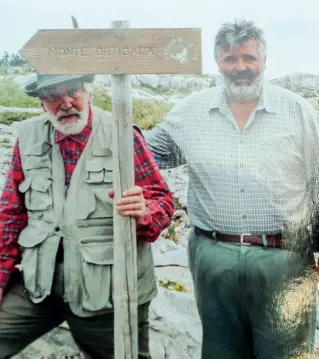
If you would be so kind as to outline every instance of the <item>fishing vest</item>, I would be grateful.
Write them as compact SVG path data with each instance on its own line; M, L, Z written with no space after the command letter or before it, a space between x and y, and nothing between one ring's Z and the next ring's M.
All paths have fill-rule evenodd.
M74 314L84 317L102 314L113 310L112 272L113 262L113 200L108 196L108 192L113 186L112 125L112 115L93 106L92 132L73 172L69 186L66 192L64 164L59 147L54 141L54 129L49 119L44 115L22 122L18 129L19 145L23 172L26 179L19 185L19 191L23 194L28 215L28 225L21 231L18 241L21 248L22 260L21 264L25 287L32 301L37 304L51 294L56 264L56 256L60 239L63 238L64 260L64 301L68 303ZM138 304L142 304L152 299L157 293L151 244L137 240L137 264Z

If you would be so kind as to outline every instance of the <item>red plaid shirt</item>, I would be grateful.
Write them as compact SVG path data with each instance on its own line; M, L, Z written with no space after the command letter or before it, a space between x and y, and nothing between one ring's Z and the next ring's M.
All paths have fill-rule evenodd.
M144 139L138 131L134 130L134 153L135 175L135 185L142 187L146 203L147 213L144 218L137 221L137 239L152 242L158 238L162 230L168 226L173 215L175 209L172 195L166 183L163 179L153 158L152 154L148 149ZM24 179L24 175L22 170L20 153L18 140L13 150L13 154L4 189L0 199L0 288L5 288L9 280L11 273L16 270L15 265L19 263L20 257L19 245L17 241L21 231L27 224L28 218L23 196L18 190L18 186ZM55 132L55 142L59 144L60 150L64 161L66 185L68 186L74 169L91 133L92 127L92 120L90 115L87 127L83 129L81 133L76 135L65 135L58 131Z

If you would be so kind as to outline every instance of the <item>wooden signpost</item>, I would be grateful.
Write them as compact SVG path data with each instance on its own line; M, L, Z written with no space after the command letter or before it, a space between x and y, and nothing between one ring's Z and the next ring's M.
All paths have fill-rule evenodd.
M128 21L116 21L111 23L111 29L38 30L19 52L40 74L111 74L113 91L112 98L112 110L114 118L113 141L115 201L119 200L124 190L134 185L133 122L132 87L131 74L202 74L201 30L197 28L145 29L129 29ZM114 209L114 266L113 277L115 322L114 326L115 354L115 359L137 359L138 354L137 307L137 277L136 232L135 219L121 217ZM78 27L77 23L73 22L73 26Z

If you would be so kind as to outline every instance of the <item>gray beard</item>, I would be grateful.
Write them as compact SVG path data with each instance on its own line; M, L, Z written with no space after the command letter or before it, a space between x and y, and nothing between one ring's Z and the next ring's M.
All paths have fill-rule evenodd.
M257 99L260 95L262 87L264 76L262 71L258 76L248 84L243 84L235 85L228 77L221 73L221 82L225 90L228 97L235 101L248 102Z
M46 114L49 118L54 128L67 135L70 135L77 134L81 133L84 128L87 124L88 122L89 108L89 104L86 105L84 109L80 112L74 109L69 113L72 113L77 114L79 117L76 121L72 122L67 122L69 121L63 122L65 123L59 121L59 117L66 113L60 112L62 113L59 113L55 116L49 113Z
M76 122L68 123L59 123L55 116L49 115L49 118L54 128L67 135L70 135L77 134L81 133L84 128L87 124L88 120L88 117L84 118L85 117L80 117Z

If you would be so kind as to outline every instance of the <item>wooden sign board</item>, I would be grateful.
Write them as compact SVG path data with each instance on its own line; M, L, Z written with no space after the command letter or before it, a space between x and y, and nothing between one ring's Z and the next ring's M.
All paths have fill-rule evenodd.
M39 73L52 74L81 74L85 73L98 74L196 74L202 73L201 42L201 28L176 28L168 29L158 28L156 29L83 29L61 30L39 30L25 45L19 52Z

